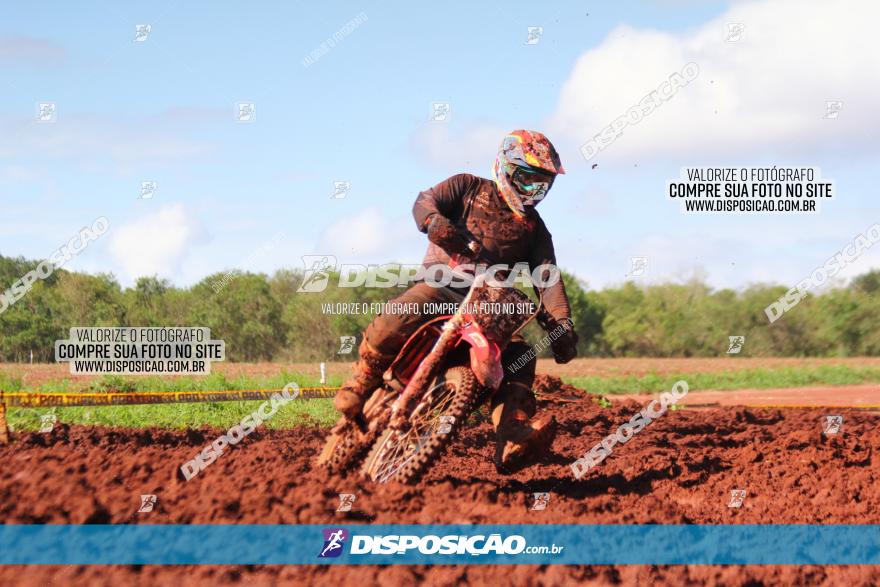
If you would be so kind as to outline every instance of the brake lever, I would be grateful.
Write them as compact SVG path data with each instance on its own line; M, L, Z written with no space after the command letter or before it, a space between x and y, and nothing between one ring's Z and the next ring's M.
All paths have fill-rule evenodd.
M556 322L552 315L542 305L538 311L536 318L538 322L546 331L550 331Z

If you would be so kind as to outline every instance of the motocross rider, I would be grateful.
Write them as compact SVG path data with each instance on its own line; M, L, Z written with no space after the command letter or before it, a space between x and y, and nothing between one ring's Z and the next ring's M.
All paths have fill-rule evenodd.
M419 194L412 210L418 230L427 234L430 243L423 262L425 267L448 263L454 255L473 256L468 246L472 240L479 244L482 259L512 267L517 263L527 262L531 271L544 264L555 266L556 260L551 235L535 208L536 204L546 196L557 174L564 173L557 151L543 133L518 129L504 137L493 168L493 181L468 174L458 174ZM513 339L502 356L506 378L492 400L491 417L497 438L495 462L501 471L547 452L555 436L557 423L552 415L535 418L536 400L531 388L535 377L535 358L512 373L507 367L530 351L523 339ZM351 420L359 415L370 393L382 383L382 376L410 335L433 316L423 313L380 313L364 332L353 376L336 394L336 409ZM570 307L561 276L547 288L536 286L552 319L541 326L561 333L551 344L556 363L567 363L576 356L577 337L570 320ZM450 286L442 287L420 281L394 299L394 303L419 305L460 302L466 292Z

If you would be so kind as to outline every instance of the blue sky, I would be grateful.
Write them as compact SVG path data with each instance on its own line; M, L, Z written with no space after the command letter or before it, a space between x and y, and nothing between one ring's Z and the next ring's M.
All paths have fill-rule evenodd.
M444 3L435 6L384 2L269 3L256 7L233 3L45 3L7 8L0 29L0 254L44 258L97 216L107 216L112 229L68 266L77 270L112 272L127 286L140 274L155 273L186 286L210 273L234 267L269 272L281 267L301 267L301 254L335 254L341 263L419 262L426 243L409 216L417 192L463 170L487 177L501 135L514 128L543 129L558 146L568 171L539 208L554 236L560 264L597 288L624 281L633 255L650 258L644 282L682 281L698 274L717 287L742 287L761 280L792 285L880 218L876 187L880 47L870 28L880 15L872 2L856 2L840 15L815 1L701 2L660 0L653 2L587 3ZM685 165L790 165L820 167L834 181L838 195L815 216L686 216L664 197L665 184ZM577 148L689 61L700 63L700 77L594 159L587 162ZM302 59L361 13L366 18L317 61L305 67ZM56 103L57 122L37 124L34 111L38 102ZM449 102L452 116L445 124L428 120L432 102ZM870 250L843 277L880 265L880 252ZM256 122L235 122L237 102L256 103ZM727 22L744 23L743 40L732 44L724 38ZM823 119L826 99L844 102L839 119ZM137 199L141 181L159 182L153 199ZM331 199L335 180L352 182L346 198ZM544 27L539 43L525 44L528 26ZM136 23L152 26L145 42L133 42Z

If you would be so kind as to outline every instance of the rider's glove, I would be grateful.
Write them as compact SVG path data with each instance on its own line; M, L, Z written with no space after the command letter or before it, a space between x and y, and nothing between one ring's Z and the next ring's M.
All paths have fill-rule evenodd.
M438 213L434 213L430 218L427 231L429 241L438 246L451 256L457 254L470 255L471 251L468 247L469 240L467 234L462 230L453 225L446 217Z
M566 325L557 323L553 325L553 329L550 332L562 330L562 334L551 340L551 346L556 363L561 364L567 363L577 356L577 350L578 336L573 327L573 323L569 320Z

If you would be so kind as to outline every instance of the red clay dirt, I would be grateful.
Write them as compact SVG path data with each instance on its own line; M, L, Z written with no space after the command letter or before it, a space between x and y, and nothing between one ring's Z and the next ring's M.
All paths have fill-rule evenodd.
M744 406L754 408L790 407L833 408L844 406L870 410L880 413L880 385L875 384L855 385L815 386L792 388L748 389L738 389L734 391L701 390L690 393L676 403L684 406L699 407ZM614 401L634 401L646 404L654 398L648 394L628 394L624 396L608 395L607 399Z
M397 523L880 523L880 417L843 408L844 423L838 435L823 435L824 411L812 409L756 409L734 408L669 411L580 480L574 480L569 465L643 406L626 400L604 409L586 397L574 402L543 401L540 408L555 413L561 427L552 452L537 465L509 475L499 474L491 463L494 435L485 419L470 427L418 486L375 486L354 478L334 479L312 466L325 432L308 426L284 431L258 430L188 483L177 468L218 435L218 430L183 431L142 430L57 426L53 432L20 435L9 447L0 447L0 521L7 523L281 523L286 524ZM161 566L0 567L0 584L26 585L267 585L281 583L342 585L477 584L672 584L753 585L757 584L868 585L880 583L879 567L709 566L474 566L399 567ZM543 375L536 386L549 398L582 393ZM530 511L532 492L550 491L551 502L545 511ZM158 495L156 510L148 514L136 514L141 493ZM338 493L356 493L353 512L337 513ZM747 489L748 496L740 509L728 508L732 489Z

